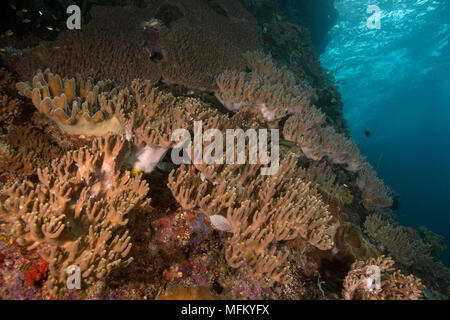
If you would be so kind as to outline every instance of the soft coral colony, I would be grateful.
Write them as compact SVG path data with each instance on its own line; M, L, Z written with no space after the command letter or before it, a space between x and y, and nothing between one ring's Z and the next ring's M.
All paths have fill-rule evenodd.
M144 269L149 275L129 290L136 293L131 298L155 297L176 298L181 285L191 288L179 295L209 298L269 298L422 299L425 284L430 295L447 294L450 272L431 255L430 244L407 232L391 218L392 193L361 155L342 124L324 104L323 91L335 89L328 83L323 89L310 79L324 78L324 72L316 64L295 74L276 61L276 57L263 52L261 31L255 20L238 1L220 1L213 7L203 1L171 1L151 1L147 8L93 7L91 22L79 31L63 31L53 43L43 42L27 50L22 60L6 59L6 64L22 82L17 81L5 68L0 73L0 122L2 126L0 148L2 188L0 195L1 231L10 236L16 251L27 257L35 253L48 264L48 278L43 289L50 298L70 295L66 286L68 266L75 265L80 268L83 293L77 297L131 297L121 292L133 272ZM180 143L170 139L176 128L194 132L194 121L201 121L205 130L278 128L289 143L281 147L279 171L271 176L260 175L261 164L182 164L163 174L155 168L168 161L169 150ZM382 277L380 289L365 292L369 266L379 266ZM300 27L291 29L304 47L312 47L306 31ZM305 61L318 61L311 50L305 50ZM102 293L88 291L102 282Z

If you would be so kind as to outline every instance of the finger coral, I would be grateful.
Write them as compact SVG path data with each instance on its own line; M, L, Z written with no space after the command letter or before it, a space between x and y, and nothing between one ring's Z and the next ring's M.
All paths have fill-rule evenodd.
M399 270L395 271L393 265L396 263L388 257L380 256L381 257L371 259L364 261L357 261L351 265L351 269L344 280L342 296L347 300L419 300L423 299L421 291L425 288L420 279L416 278L412 275L406 276L402 274Z
M171 136L173 131L181 128L189 130L193 124L193 120L207 119L217 113L204 107L203 103L195 99L176 98L169 94L163 93L152 86L151 81L134 80L129 88L125 88L119 91L115 89L111 90L109 81L101 81L94 85L90 77L86 80L78 74L76 79L63 78L47 70L43 73L39 71L33 79L33 84L18 82L17 87L21 94L31 99L38 110L55 122L62 131L69 135L79 138L86 138L116 134L124 136L130 145L131 151L125 160L127 164L134 168L151 173L157 163L172 146L176 145L180 141L171 141Z
M127 228L128 216L132 211L146 205L149 200L145 198L148 191L148 185L140 179L141 175L131 176L129 172L120 172L118 164L127 152L125 141L116 136L94 140L92 147L69 152L59 161L53 161L51 168L38 169L39 183L27 181L17 183L4 193L7 197L0 207L0 213L8 223L17 243L31 250L36 249L43 259L49 263L49 275L47 286L52 293L56 294L64 287L68 276L67 268L74 265L79 267L83 283L90 284L97 280L104 279L113 269L128 265L133 259L127 257L131 247L130 239Z
M415 244L404 229L396 225L391 223L380 215L376 214L368 216L364 224L365 230L370 236L382 244L395 259L400 263L406 266L410 266L414 263Z
M295 168L295 158L291 153L282 161L278 173L271 176L260 175L256 165L243 165L235 168L234 174L228 173L225 178L219 175L212 182L207 179L204 172L200 172L192 166L183 165L178 169L170 174L168 185L175 197L184 208L207 214L213 220L219 221L224 220L229 227L225 230L233 233L229 240L226 256L229 265L236 268L249 264L253 276L270 285L275 281L284 283L288 280L286 268L284 264L287 257L286 253L278 249L275 242L297 238L298 235L321 250L331 249L333 245L334 228L332 224L332 218L321 198L311 183L297 176Z
M388 207L392 206L393 201L391 197L387 188L381 179L378 178L375 171L369 163L365 163L362 169L358 173L358 175L356 183L362 193L363 203L364 207L368 210L372 210L376 207Z
M38 72L34 78L31 85L24 82L19 82L16 86L20 94L32 100L33 104L38 110L57 123L61 130L71 135L86 136L100 136L109 133L121 133L121 125L112 119L106 120L97 103L98 99L98 94L102 91L107 90L108 82L101 81L94 85L91 78L86 80L80 75L77 75L76 79L62 78L58 75L52 73L47 68L44 73Z
M283 133L286 139L298 143L301 147L303 152L309 159L320 160L325 156L329 157L335 164L343 164L346 170L353 172L359 171L363 166L365 160L361 155L355 143L350 139L346 138L343 134L338 134L331 126L321 126L325 123L324 115L316 108L314 107L302 113L295 114L287 120L283 128Z
M349 190L347 186L338 183L336 174L333 171L333 169L330 164L323 160L311 163L307 169L307 172L313 182L318 185L319 188L325 192L330 196L338 200L343 204L347 204L352 203L353 197Z
M298 113L307 110L312 102L315 98L314 90L307 84L301 81L297 81L294 75L289 72L286 68L278 68L272 60L270 56L266 56L260 52L250 52L245 55L248 65L252 68L250 73L243 72L228 70L219 75L216 80L218 88L214 94L223 105L231 111L238 111L244 106L250 106L259 109L265 120L270 121L278 120L289 114Z

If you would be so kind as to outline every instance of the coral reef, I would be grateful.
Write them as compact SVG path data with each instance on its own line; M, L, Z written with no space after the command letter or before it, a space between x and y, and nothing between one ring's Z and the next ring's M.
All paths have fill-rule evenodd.
M15 96L15 90L14 88L15 82L12 77L11 73L10 73L4 68L0 68L0 124L6 125L12 123L13 119L17 117L21 111L21 102Z
M258 107L265 120L272 121L280 119L288 114L299 113L306 111L314 99L315 94L313 89L306 83L302 81L297 81L294 75L285 68L278 68L272 60L270 56L266 56L261 52L248 52L245 56L248 64L252 71L248 73L235 71L227 71L219 75L216 80L218 88L215 94L221 103L231 111L237 111L244 106Z
M219 221L224 220L226 227L222 229L233 233L228 245L226 256L229 264L236 269L244 264L249 264L255 277L267 280L270 286L275 281L286 282L286 271L283 264L287 256L272 243L276 241L294 239L299 235L321 250L331 249L333 245L333 238L334 228L331 222L332 218L316 190L312 187L310 182L299 177L293 169L295 165L295 157L291 154L281 161L281 168L277 174L269 176L258 175L258 166L244 165L236 166L231 170L229 166L219 175L213 171L214 179L209 180L211 167L202 169L198 172L195 168L182 165L177 171L173 171L169 177L169 186L175 197L185 209L204 213Z
M28 181L17 183L6 192L7 197L0 209L19 245L27 246L28 250L37 249L42 258L49 263L48 289L55 295L67 279L67 268L72 265L79 266L84 282L88 283L105 278L112 269L129 264L133 259L126 259L131 246L128 232L125 227L128 221L127 215L135 209L145 205L150 200L144 200L148 190L147 184L140 180L140 175L131 177L129 172L122 173L117 167L117 163L126 151L123 140L113 136L99 140L95 140L91 149L85 148L69 153L59 161L54 161L51 168L38 171L39 183L35 184Z
M364 261L357 261L353 264L347 276L344 281L342 294L345 300L422 300L422 291L425 287L422 284L420 280L411 275L407 276L403 275L399 270L392 272L395 268L391 267L396 263L388 257L380 256L381 257L371 259ZM381 278L377 288L377 276Z
M406 266L411 266L414 260L415 244L410 237L407 231L383 218L380 214L373 214L368 216L364 224L365 230L370 236L382 244L395 259L400 263Z
M25 284L31 287L37 285L41 284L42 282L43 281L47 279L49 268L49 264L45 261L41 259L35 264L34 264L24 271Z
M392 206L393 201L391 196L390 196L388 188L384 185L383 181L378 178L375 171L369 163L365 163L362 169L358 173L356 183L362 193L363 203L364 207L368 210L372 210L377 207L388 207Z
M145 37L139 24L152 14L152 10L130 7L124 8L103 6L91 8L92 21L80 30L65 30L59 33L57 41L50 42L42 42L27 52L24 57L10 67L19 73L21 80L29 79L35 74L36 70L49 68L65 77L73 77L78 73L98 79L113 79L118 85L127 86L133 79L141 77L155 83L160 80L161 74L157 66L145 53Z
M391 209L393 193L378 177L348 135L339 94L332 79L320 65L307 29L285 21L277 15L278 3L264 1L265 19L251 15L239 0L152 0L125 7L113 0L116 6L93 6L83 13L83 29L58 31L51 38L32 33L22 41L12 38L0 40L1 69L0 76L0 299L341 299L421 299L424 282L424 298L448 297L450 270L438 261L437 252L443 249L442 238L424 228L420 235L395 223ZM381 267L381 286L366 290L369 266ZM79 267L82 288L73 291L65 285L73 279L67 270ZM211 148L219 135L227 138L225 151ZM388 253L394 258L402 272L393 270L394 260L379 255ZM251 148L255 141L253 134L260 134L257 150ZM174 160L172 152L179 152L182 163Z

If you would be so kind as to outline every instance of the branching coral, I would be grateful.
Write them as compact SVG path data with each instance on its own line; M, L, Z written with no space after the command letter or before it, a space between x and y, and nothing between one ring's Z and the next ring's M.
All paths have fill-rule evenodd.
M382 244L395 259L400 263L406 266L410 266L414 263L415 248L415 244L410 237L406 230L396 225L391 223L378 214L373 214L368 216L364 224L365 230L370 236Z
M270 176L259 175L258 165L240 165L228 170L226 174L214 175L214 181L207 180L210 175L206 170L199 172L192 166L182 165L178 170L171 173L168 185L175 197L185 209L193 210L207 214L213 222L223 221L227 228L222 229L234 233L229 240L226 257L230 266L237 268L245 264L249 265L253 276L270 285L275 281L284 282L288 281L285 267L286 253L277 248L276 241L293 239L300 236L321 250L331 249L333 245L334 228L331 221L332 218L316 190L311 186L311 182L302 179L295 173L296 159L291 153L285 157L277 174Z
M266 56L260 52L250 52L245 55L248 64L252 70L250 73L229 70L224 72L217 77L216 81L218 88L215 93L216 96L221 103L231 111L237 111L244 106L249 106L258 108L267 121L277 120L289 114L304 112L308 109L311 103L315 98L314 90L308 84L296 80L295 76L289 72L286 68L279 68L275 65L270 56Z
M221 1L212 1L193 0L188 3L178 0L168 0L155 7L155 16L161 23L157 44L159 48L162 58L158 63L161 69L163 79L167 82L181 84L190 88L211 90L215 88L215 80L223 71L230 69L245 70L246 63L242 55L245 51L261 49L262 45L261 33L253 16L248 13L237 0Z
M338 134L331 126L322 126L325 122L325 117L317 108L313 107L306 111L293 115L287 120L283 128L283 133L286 139L298 143L301 147L303 152L309 159L320 160L325 156L329 157L335 164L344 164L346 170L353 172L360 170L363 166L365 160L361 155L355 143L341 134Z
M348 204L353 201L353 197L349 190L347 186L338 183L336 175L333 171L332 167L326 160L312 162L307 169L307 172L313 182L318 185L318 187L329 195L329 196L338 200L343 204Z
M388 207L392 206L393 201L391 197L387 188L381 179L378 178L375 171L369 163L365 163L361 171L359 171L356 183L362 193L363 203L364 207L368 210L372 210L377 207Z
M413 275L405 276L398 270L392 273L395 262L388 257L380 256L381 257L371 259L364 261L357 261L351 265L351 269L345 279L343 285L344 288L342 294L345 300L421 300L424 287L420 279L414 277Z
M444 241L444 236L442 236L430 230L423 226L421 226L420 229L421 236L423 240L431 246L432 250L433 253L437 256L439 251L445 251L447 248Z
M377 177L376 173L361 155L357 146L352 140L336 132L331 126L323 126L324 122L324 116L319 113L316 108L311 108L305 113L299 113L289 117L285 123L283 129L283 133L285 138L298 144L307 158L314 160L320 160L325 156L332 160L334 164L342 164L347 171L358 173L356 183L361 192L364 207L370 211L378 207L390 207L393 201L386 186L384 184L382 180Z
M78 137L105 136L109 133L123 135L130 145L130 153L124 161L134 168L148 172L152 171L156 164L172 146L176 145L180 141L171 141L171 135L174 130L182 128L188 130L193 127L193 121L205 119L214 120L215 111L206 109L203 103L195 99L174 98L171 94L166 94L152 87L151 81L134 80L130 88L126 88L118 92L114 89L108 92L109 82L102 81L93 86L92 79L84 80L80 75L75 79L61 78L47 70L43 73L39 72L33 79L33 84L23 83L16 84L20 93L30 98L37 109L54 121L67 134Z
M414 238L405 228L388 221L377 214L372 214L366 220L364 224L366 232L373 238L383 245L396 261L408 267L413 273L421 278L428 286L438 287L442 290L448 290L450 283L450 270L439 261L431 256L432 246L417 238Z
M0 142L0 176L7 175L13 175L17 176L26 177L31 175L35 173L37 168L45 166L45 162L32 150L25 147L20 147L16 150L9 145Z
M52 142L46 134L37 128L28 126L12 126L12 125L7 128L8 130L6 137L6 141L12 146L16 148L25 148L30 149L34 152L40 155L44 161L48 162L63 155L63 148L56 144Z
M74 265L80 268L82 279L85 283L90 284L97 280L104 279L113 269L128 265L133 258L126 258L131 248L130 237L126 228L129 213L145 205L150 201L145 198L148 191L148 185L142 181L140 175L130 176L130 172L120 172L118 165L127 152L125 141L116 136L95 140L91 148L85 147L76 151L68 152L60 161L54 160L50 169L38 170L39 183L26 182L17 183L6 192L7 198L0 207L0 212L9 225L18 245L25 246L30 250L36 249L44 260L49 263L49 271L48 288L55 294L64 286L68 276L67 267Z

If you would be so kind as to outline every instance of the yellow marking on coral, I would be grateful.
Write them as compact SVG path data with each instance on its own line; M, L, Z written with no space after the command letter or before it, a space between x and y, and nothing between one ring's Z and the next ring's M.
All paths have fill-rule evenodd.
M100 136L105 136L109 133L114 134L119 134L119 135L123 133L123 128L118 120L114 117L110 119L101 121L96 123L87 120L83 117L78 117L76 123L72 124L64 124L55 116L53 117L48 117L55 120L60 129L70 135Z
M11 239L13 238L9 239L9 244L12 245L13 243L13 239Z
M142 171L136 168L133 168L131 171L132 174L137 174L141 172Z

